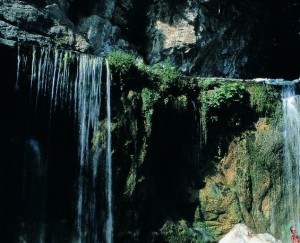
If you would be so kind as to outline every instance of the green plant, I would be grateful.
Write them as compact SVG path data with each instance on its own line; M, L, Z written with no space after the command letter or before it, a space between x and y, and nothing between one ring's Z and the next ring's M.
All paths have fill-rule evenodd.
M264 118L261 118L256 125L257 130L251 137L250 134L247 138L248 141L247 146L248 153L251 161L253 165L259 166L263 169L268 170L273 178L280 176L280 170L282 169L283 151L283 141L282 134L279 128L279 125L267 123L268 119Z
M131 68L135 66L135 57L131 54L121 51L113 51L108 54L107 59L111 67L112 71L115 71L120 77L126 74Z
M151 66L148 66L143 63L139 64L138 67L139 71L145 74L149 80L154 81L158 81L159 83L159 87L160 91L163 91L170 87L170 85L175 83L178 80L180 73L170 62L161 62L155 64Z
M173 82L176 81L180 73L179 72L176 68L169 63L168 62L166 63L157 63L152 66L150 70L150 71L152 74L157 76L162 82L167 83Z
M237 83L233 83L229 82L227 83L223 82L219 87L215 87L215 89L211 90L203 91L201 101L205 103L208 107L209 108L220 108L222 104L226 104L228 106L232 104L234 102L240 102L243 97L244 97L245 91L245 86L241 84Z
M175 223L171 221L166 221L164 225L160 230L160 232L166 241L171 243L175 242L182 243L202 243L207 242L205 238L204 240L203 237L198 228L193 228L188 226L187 222L185 220L181 220Z
M198 84L201 90L206 90L213 89L215 86L219 86L221 82L219 78L212 77L210 78L201 79Z
M154 105L160 97L159 93L158 93L147 88L144 88L141 93L142 101L142 110L144 114L145 118L146 126L146 131L149 132L150 132L152 116L154 112Z
M231 107L235 103L242 103L244 97L246 93L246 90L244 85L238 82L230 82L218 81L214 79L211 81L207 81L202 84L202 90L200 93L199 99L201 103L201 112L200 110L201 118L201 125L203 134L204 142L206 142L207 138L207 126L208 122L213 123L217 122L219 119L220 110L222 110Z
M280 103L280 92L277 91L274 87L274 86L263 84L259 83L261 84L252 84L247 87L247 89L250 95L250 103L253 108L260 114L266 115L266 111L270 114L276 111L278 104L279 101Z

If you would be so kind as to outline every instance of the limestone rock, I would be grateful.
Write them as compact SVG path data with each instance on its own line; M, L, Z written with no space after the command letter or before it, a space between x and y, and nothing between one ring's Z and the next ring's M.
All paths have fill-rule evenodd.
M271 10L266 3L257 0L255 1L232 2L216 0L205 0L197 1L193 0L183 1L160 0L143 2L134 0L107 0L101 1L91 0L84 2L77 0L25 0L21 1L7 0L1 0L0 8L0 38L12 41L22 41L42 45L51 45L63 48L98 54L117 49L128 50L138 53L150 64L161 62L170 62L184 73L200 76L243 77L249 78L260 75L265 75L265 69L274 72L272 55L274 49L281 48L288 55L292 54L297 55L299 49L298 40L298 30L292 29L288 34L280 25L285 26L290 23L298 22L297 15L289 15L292 11L297 11L298 5L288 6L284 3L272 6ZM279 58L278 70L295 69L298 75L298 68L296 64L292 67L284 62L285 58ZM272 29L267 26L278 26L283 29ZM273 22L275 13L277 21ZM278 13L286 16L276 16ZM287 17L288 20L281 19ZM5 27L10 24L10 28Z
M116 35L118 31L118 29L114 26L107 20L95 15L92 15L92 16L85 18L82 19L79 24L77 28L78 31L83 34L92 47L94 53L98 54L101 53L105 53L112 50L112 43L115 38L116 40Z
M9 42L25 42L44 46L48 46L50 45L68 49L75 49L83 52L87 52L89 48L89 44L79 34L75 32L73 23L68 18L61 8L56 4L51 4L42 9L39 8L21 1L14 2L10 2L0 3L0 38L5 39Z
M282 243L282 241L276 239L271 235L267 233L261 234L256 234L244 224L238 224L233 227L233 229L220 240L219 243Z

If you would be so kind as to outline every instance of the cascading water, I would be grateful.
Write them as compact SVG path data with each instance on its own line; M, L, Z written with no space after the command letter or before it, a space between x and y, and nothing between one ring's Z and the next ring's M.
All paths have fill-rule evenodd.
M90 154L89 152L91 148L89 146L91 138L90 135L93 137L98 130L98 122L100 113L101 97L101 87L102 65L102 60L99 58L92 58L89 56L82 55L77 58L78 66L78 75L75 82L76 86L76 103L77 105L75 113L80 125L79 134L79 145L78 149L79 153L80 163L79 186L78 191L78 202L77 227L80 241L85 243L86 239L85 232L87 232L86 226L90 220L95 225L95 209L96 199L94 190L92 190L90 201L92 202L87 216L83 215L84 205L89 202L85 200L90 197L86 194L87 186L84 181L84 174L88 175L89 167L88 163ZM97 175L97 160L94 160L92 171L93 188L95 183ZM91 232L91 239L97 239L97 232ZM91 219L87 219L88 216Z
M108 243L112 243L113 241L113 226L112 205L112 169L111 148L111 108L110 101L111 103L110 90L110 75L109 65L107 61L106 60L107 74L107 80L106 85L107 89L107 142L106 173L106 184L107 206L107 211L106 232L106 242Z
M284 216L287 221L288 225L285 225L282 231L282 235L285 237L284 242L289 242L289 226L295 225L299 230L300 222L300 102L300 96L295 94L295 84L288 84L283 86L282 96L283 102L283 125L284 147L284 211L285 215Z
M99 169L99 162L101 155L101 146L98 144L93 144L97 139L100 128L101 94L103 72L102 67L103 59L100 57L59 50L52 50L49 48L43 48L39 50L33 46L31 59L30 76L30 104L36 112L39 107L48 102L49 109L48 114L49 130L52 122L58 109L69 110L69 115L75 117L75 124L78 128L78 148L79 172L77 184L77 190L76 217L75 215L77 236L72 239L78 242L99 242L102 234L99 229L101 222L99 210L104 210L98 207L100 198L97 191L100 187L96 185L101 181L98 179ZM106 72L107 78L106 83L107 107L107 135L106 172L106 196L107 210L105 214L107 218L104 233L107 243L113 243L112 189L111 129L110 90L110 72L107 60L106 63ZM22 69L26 69L27 55L21 55L19 46L18 53L18 69L16 85L15 86L19 89L21 79ZM31 143L34 151L38 151L35 143ZM37 242L44 242L44 240L40 240Z

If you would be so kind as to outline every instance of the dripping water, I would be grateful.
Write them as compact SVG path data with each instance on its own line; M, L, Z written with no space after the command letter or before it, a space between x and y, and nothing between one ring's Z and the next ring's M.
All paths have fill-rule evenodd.
M288 84L283 86L282 96L283 104L283 127L284 149L284 206L285 218L288 220L289 226L284 227L288 229L290 225L295 225L299 230L300 224L300 213L299 209L300 201L300 137L300 115L299 96L295 92L296 84ZM288 237L286 237L285 241L289 241ZM286 232L286 229L283 229L283 232Z
M112 205L112 168L111 147L111 107L110 86L110 73L108 61L106 59L107 77L106 83L107 97L107 147L106 168L106 183L107 205L107 211L106 232L106 243L113 243L113 226Z
M90 198L91 202L87 201L87 186L84 182L84 174L88 173L89 169L89 165L88 161L90 156L90 142L95 135L99 128L98 122L100 118L101 94L102 59L98 57L92 57L85 55L80 55L79 59L79 66L77 78L75 82L75 100L76 98L75 113L80 126L79 131L79 141L78 150L80 161L80 167L77 210L77 226L80 242L86 242L85 232L88 232L86 227L89 220L93 226L90 234L92 239L97 240L96 221L95 222L96 208L96 184L98 165L98 160L100 152L100 148L96 148L92 157L92 170L91 174L92 182L92 186ZM89 204L91 205L88 209L89 219L83 215L84 205Z
M94 141L100 128L99 124L101 107L102 65L102 58L98 57L59 50L52 50L49 48L43 48L39 50L33 46L31 57L30 77L30 105L34 107L34 114L37 114L38 107L43 105L42 100L49 99L49 122L48 127L50 132L51 122L55 117L57 109L65 107L69 108L69 114L73 116L75 120L74 124L78 126L78 140L77 144L79 167L79 173L77 185L76 222L77 242L99 242L99 226L97 215L97 194L96 187L98 178L99 162L101 154L101 148L99 144L93 147L92 141ZM112 207L111 138L110 88L110 83L108 62L106 64L107 70L107 80L106 84L107 92L107 146L106 171L107 219L105 233L107 242L112 242L113 234L112 226L113 224ZM22 56L18 51L18 76L21 69L22 59L25 66L27 60L27 55ZM41 228L40 239L44 237L46 231ZM35 143L31 143L33 151L38 151ZM19 84L19 75L15 84ZM75 68L75 73L71 74Z

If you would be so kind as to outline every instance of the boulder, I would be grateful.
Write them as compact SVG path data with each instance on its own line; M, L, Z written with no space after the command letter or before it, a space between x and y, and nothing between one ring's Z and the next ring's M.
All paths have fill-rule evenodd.
M257 234L255 233L244 224L236 224L231 231L222 238L219 242L220 243L282 243L282 241L280 240L275 239L272 235L268 234L269 233Z

